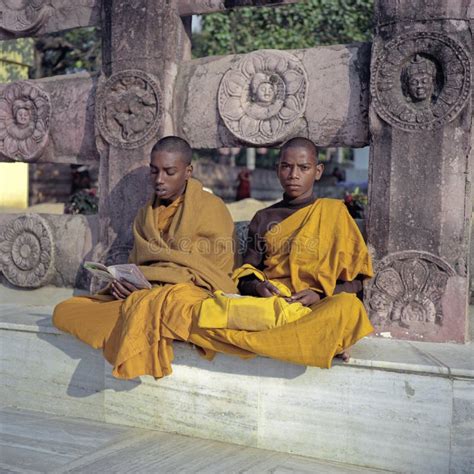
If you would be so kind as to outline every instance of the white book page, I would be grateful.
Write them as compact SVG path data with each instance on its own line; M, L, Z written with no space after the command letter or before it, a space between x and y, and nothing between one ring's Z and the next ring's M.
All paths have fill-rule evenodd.
M99 263L87 261L83 264L84 268L95 276L101 279L108 281L113 281L114 277L105 265Z
M133 285L137 288L142 289L148 289L152 287L151 285L140 270L135 264L120 264L107 267L109 272L118 280L125 280Z

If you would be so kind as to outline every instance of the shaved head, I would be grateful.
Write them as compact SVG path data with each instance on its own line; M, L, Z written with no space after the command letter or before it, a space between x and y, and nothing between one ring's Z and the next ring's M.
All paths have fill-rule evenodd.
M183 139L179 137L175 136L168 136L159 140L153 147L151 151L151 156L157 152L164 152L173 153L180 156L186 165L190 165L192 160L192 150L189 144Z
M296 137L286 141L281 148L280 155L281 158L287 150L297 148L303 148L307 150L309 155L313 158L315 163L318 164L318 155L319 153L317 148L314 143L310 140L306 138L302 137Z

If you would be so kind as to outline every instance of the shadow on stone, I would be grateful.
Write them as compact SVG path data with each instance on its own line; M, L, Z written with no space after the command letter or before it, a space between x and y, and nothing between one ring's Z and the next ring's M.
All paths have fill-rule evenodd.
M37 333L38 338L54 346L68 356L69 358L78 362L70 379L67 388L67 395L76 398L84 398L103 391L105 387L104 372L104 361L100 352L89 347L85 344L79 341L73 340L72 337L49 333L41 331ZM44 318L38 321L38 326L43 327L51 327L51 318ZM65 367L64 371L69 368Z

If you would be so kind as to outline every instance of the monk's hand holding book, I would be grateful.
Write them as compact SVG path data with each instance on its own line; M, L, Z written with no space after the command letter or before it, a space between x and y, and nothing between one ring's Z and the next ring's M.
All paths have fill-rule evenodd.
M105 294L109 294L113 296L117 299L125 299L133 292L142 289L149 289L152 287L150 283L145 277L137 265L133 264L122 264L107 266L97 262L90 262L88 261L83 264L85 269L98 278L110 282L100 293Z
M135 291L141 289L136 287L131 283L123 279L121 280L112 280L110 287L110 294L116 299L126 299L129 295Z
M284 299L290 303L298 302L305 306L310 306L320 301L321 297L317 292L308 288L295 293L291 296Z

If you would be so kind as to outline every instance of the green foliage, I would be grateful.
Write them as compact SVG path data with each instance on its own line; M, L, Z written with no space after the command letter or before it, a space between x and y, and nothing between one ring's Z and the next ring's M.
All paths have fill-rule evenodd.
M301 3L279 7L245 8L237 9L224 13L213 14L204 16L202 22L202 32L193 35L193 53L195 57L243 53L265 48L276 49L296 49L313 47L319 45L340 44L358 41L369 41L371 37L373 8L373 0L308 0Z
M0 82L6 82L28 78L29 70L33 63L33 40L30 38L20 38L20 39L5 41L0 41Z
M48 35L38 38L35 44L35 67L32 72L32 77L46 77L74 73L82 71L94 72L100 70L101 48L100 30L93 28L79 28L72 30Z
M98 211L98 203L97 190L94 188L90 189L82 189L74 193L70 198L68 202L65 207L65 213L68 214L87 214L85 215L96 214Z

